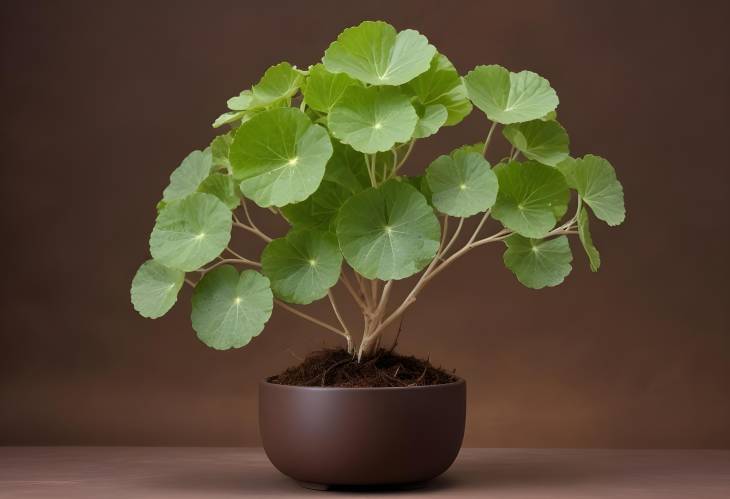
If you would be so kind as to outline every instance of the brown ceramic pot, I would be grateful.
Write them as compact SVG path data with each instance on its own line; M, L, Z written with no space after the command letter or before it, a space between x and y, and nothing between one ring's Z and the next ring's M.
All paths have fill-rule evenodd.
M404 486L422 483L443 473L453 462L461 446L465 427L466 397L466 382L460 380L449 384L419 387L363 388L303 387L281 385L261 381L259 393L259 426L265 452L276 469L307 486L324 489L339 486Z

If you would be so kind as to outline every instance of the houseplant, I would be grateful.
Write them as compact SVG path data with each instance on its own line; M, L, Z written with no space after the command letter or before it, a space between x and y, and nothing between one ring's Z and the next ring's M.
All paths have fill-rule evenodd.
M284 61L268 69L257 84L228 100L228 109L212 126L229 128L206 148L189 154L172 174L163 195L149 243L152 259L142 264L132 282L131 297L135 308L143 317L159 318L173 306L184 283L193 287L191 324L201 342L218 350L245 346L262 330L276 306L343 337L349 369L356 369L377 357L385 331L392 330L431 280L462 255L489 243L504 243L503 263L523 285L536 289L560 284L571 270L572 253L567 236L576 235L594 272L601 262L589 231L590 215L614 227L625 219L623 191L609 162L598 156L569 157L568 134L555 118L559 99L547 80L528 70L514 73L498 65L478 66L464 76L416 30L397 31L387 23L367 21L346 30L326 49L322 61L303 71ZM262 434L267 452L276 466L301 481L325 484L405 483L428 479L446 469L457 453L463 433L464 381L431 386L402 386L396 371L392 388L318 388L285 386L272 380L261 383ZM416 176L405 175L403 169L416 142L461 122L475 107L488 118L483 142L465 145L438 157ZM244 231L267 242L260 258L241 254L229 246L232 229ZM263 232L255 222L255 205L287 219L291 230L276 238ZM361 334L341 315L335 285L362 309ZM294 458L285 454L305 444L327 449L338 458L325 471L314 469L323 456L298 452ZM331 321L313 317L298 307L322 299L330 301L334 317ZM415 406L454 416L450 421L429 420L424 428L410 420ZM385 426L355 415L384 403L394 415ZM499 126L512 151L503 158L486 159ZM430 461L407 470L387 460L395 453L402 464L398 449L414 459ZM390 304L392 287L411 277L404 300ZM433 442L414 442L414 435L435 434ZM490 218L500 225L492 234L484 232ZM334 434L332 448L322 442ZM369 438L346 440L364 432Z

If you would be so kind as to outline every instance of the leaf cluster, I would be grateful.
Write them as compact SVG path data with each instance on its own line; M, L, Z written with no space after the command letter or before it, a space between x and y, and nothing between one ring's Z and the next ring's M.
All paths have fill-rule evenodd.
M613 227L624 221L623 191L610 162L597 156L570 157L568 133L557 119L558 96L547 80L531 71L512 72L498 65L478 66L463 76L423 35L413 30L397 31L388 23L367 21L343 31L324 53L321 62L302 70L284 61L268 69L257 83L227 101L228 110L214 121L213 128L228 127L206 149L191 152L173 172L158 204L158 215L149 240L151 259L141 265L132 282L131 297L135 308L143 317L159 318L173 306L185 281L193 285L192 325L201 341L215 349L240 348L261 332L270 316L275 302L304 305L329 296L347 264L359 280L388 281L405 279L420 272L444 256L446 222L450 216L462 220L474 216L491 217L503 226L493 239L505 242L504 263L524 286L536 289L560 284L571 271L572 255L567 235L576 232L594 272L600 267L600 257L588 228L591 215ZM486 139L481 143L459 147L434 159L419 175L407 176L402 169L416 142L461 122L476 107L492 124ZM292 227L288 233L272 240L258 229L249 216L246 200L282 215ZM268 241L259 262L241 257L229 248L232 228L240 226ZM498 126L513 152L492 164L484 156ZM573 197L577 205L574 217L566 219ZM242 223L235 213L243 207L248 221ZM236 264L256 267L240 272Z

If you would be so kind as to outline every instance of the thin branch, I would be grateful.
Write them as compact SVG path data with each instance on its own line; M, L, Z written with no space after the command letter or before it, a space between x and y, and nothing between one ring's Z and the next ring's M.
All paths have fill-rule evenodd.
M457 239L460 233L464 223L465 219L464 217L461 217L458 225L451 238L447 244L442 249L439 253L439 257L442 257L447 254L449 250L454 243ZM442 244L443 247L443 241Z
M197 272L204 274L222 265L230 263L236 263L252 265L260 268L260 263L252 261L245 259L241 259L235 258L237 259L221 259L208 267L197 270Z
M492 136L497 124L496 120L492 124L487 135L482 152L482 155L485 156L489 145L491 141Z
M269 242L273 239L267 235L262 231L258 227L253 221L248 208L245 198L241 198L241 206L242 206L247 220L249 225L247 226L237 219L234 213L234 218L236 225L252 232L258 235L267 242Z
M272 238L268 236L259 230L245 224L238 222L234 222L233 225L239 227L252 233L256 235L262 239L266 242L271 242Z
M443 247L448 233L449 217L448 215L444 215L443 221L443 225L440 243L439 248Z
M227 252L228 251L243 263L251 265L258 267L261 267L261 264L258 262L250 260L242 256L229 247L226 247Z
M467 245L471 244L476 238L482 228L486 222L491 212L491 209L488 209L485 213L477 226L474 231L472 235L468 241Z
M328 296L334 313L344 331L347 342L347 349L348 353L352 353L353 344L352 343L352 338L348 328L340 313L335 300L333 293L329 289Z
M406 152L397 164L395 164L393 169L389 177L390 178L394 177L400 168L403 166L413 150L416 139L412 139L409 144Z
M300 311L277 299L274 300L275 303L291 313L311 322L320 326L328 330L347 338L348 335L343 331L327 323Z
M343 269L340 275L340 280L348 291L357 304L362 310L364 314L368 308L366 304L355 289L349 279L346 275L344 269Z
M190 279L186 277L185 280L185 282L193 288L197 287L196 286L196 283L195 283Z
M364 279L356 272L354 272L355 277L360 289L362 295L367 305L367 310L373 310L373 304L371 300L371 295L366 287Z

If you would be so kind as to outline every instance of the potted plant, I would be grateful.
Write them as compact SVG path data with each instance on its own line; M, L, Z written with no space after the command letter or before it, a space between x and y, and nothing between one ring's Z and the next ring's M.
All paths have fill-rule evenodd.
M334 485L406 484L427 480L445 471L456 456L464 433L465 381L417 359L397 355L382 342L385 332L396 330L404 314L436 276L464 254L490 243L504 244L503 262L523 285L536 289L560 284L571 270L572 255L568 237L576 234L594 272L601 262L588 228L591 215L613 227L625 219L622 188L609 161L597 156L570 157L568 134L555 118L559 99L547 80L530 71L512 72L498 65L478 66L462 77L448 59L415 30L397 31L388 23L366 21L341 33L325 52L322 61L303 71L284 61L268 69L257 84L228 100L228 109L212 126L229 128L204 149L191 152L171 175L162 197L149 243L152 259L142 264L132 282L131 297L135 308L143 317L159 318L172 307L183 284L193 286L191 324L201 342L215 349L242 348L261 332L275 308L293 313L343 338L344 349L319 352L300 365L260 384L260 427L265 450L276 467L299 481L324 487ZM416 142L462 121L475 107L486 115L484 141L457 148L434 159L418 176L405 175L403 169ZM289 222L289 232L275 236L264 233L255 222L254 206L271 211ZM235 228L267 243L259 258L232 249L229 239ZM362 325L350 325L340 312L334 288L351 298L362 311ZM512 151L506 157L486 159L499 126ZM299 308L318 300L330 301L333 319L316 318ZM390 303L395 285L410 286L402 301Z

